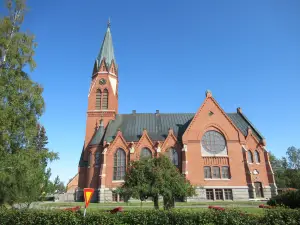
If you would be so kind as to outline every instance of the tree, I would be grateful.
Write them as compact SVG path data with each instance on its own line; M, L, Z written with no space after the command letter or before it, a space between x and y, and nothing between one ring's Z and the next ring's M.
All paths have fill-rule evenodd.
M148 197L152 197L154 202L154 206L157 210L159 208L158 201L158 197L162 195L164 202L164 208L167 209L174 207L174 202L175 198L184 198L190 196L195 195L195 189L190 183L178 170L172 163L168 158L162 155L161 157L131 162L128 170L125 176L125 182L118 191L119 193L123 194L127 198L131 197L140 199L142 201L148 198Z
M295 147L293 146L288 148L286 153L288 161L288 166L291 170L292 169L300 170L300 148L298 149Z
M55 176L57 177L54 179L54 185L55 191L61 193L66 191L66 188L63 182L61 181L60 180L59 176Z
M277 159L271 152L270 155L270 160L273 170L275 177L275 181L276 183L278 188L295 188L300 189L300 149L298 149L292 146L287 149L286 154L287 157L282 157L281 159Z
M29 75L25 72L25 68L29 68L32 71L36 66L33 57L36 44L34 40L34 36L21 31L21 27L24 17L26 9L25 0L6 0L8 15L0 19L0 166L0 205L7 203L11 204L24 202L30 204L29 202L37 200L45 184L45 180L48 176L46 168L48 162L57 159L57 154L46 149L47 139L45 129L39 125L38 121L44 110L44 101L42 96L43 88L37 83L31 80Z

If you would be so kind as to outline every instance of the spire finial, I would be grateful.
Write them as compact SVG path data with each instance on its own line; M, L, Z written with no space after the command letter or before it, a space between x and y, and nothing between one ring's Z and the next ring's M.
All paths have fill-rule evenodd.
M110 20L110 16L108 19L107 27L110 28L111 24Z

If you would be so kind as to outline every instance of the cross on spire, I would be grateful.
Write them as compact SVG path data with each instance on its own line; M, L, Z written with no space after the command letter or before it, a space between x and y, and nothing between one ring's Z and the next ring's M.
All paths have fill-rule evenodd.
M108 19L107 27L110 27L111 26L110 17Z

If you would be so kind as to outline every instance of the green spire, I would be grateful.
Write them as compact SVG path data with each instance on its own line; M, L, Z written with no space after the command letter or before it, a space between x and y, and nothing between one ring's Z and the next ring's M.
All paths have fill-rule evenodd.
M113 46L112 37L110 29L110 20L109 18L107 26L107 30L98 56L96 62L97 60L97 67L99 68L101 62L105 57L105 62L107 67L111 67L110 66L113 59L116 65L116 61L115 59Z

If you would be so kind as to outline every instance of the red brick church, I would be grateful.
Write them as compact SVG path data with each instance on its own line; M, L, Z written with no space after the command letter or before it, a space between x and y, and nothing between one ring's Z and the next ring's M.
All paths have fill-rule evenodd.
M215 200L244 200L262 198L269 198L277 193L277 189L266 146L266 141L262 135L247 118L239 107L235 112L225 113L210 91L206 91L203 102L194 103L200 105L198 112L188 113L163 113L158 111L149 113L139 113L135 111L125 114L118 114L118 90L119 82L118 65L114 53L110 24L109 24L98 56L94 64L88 96L88 103L85 140L79 164L78 183L76 194L77 201L83 199L83 188L91 187L96 189L93 200L98 202L119 201L120 197L111 192L123 182L126 167L131 160L138 160L142 157L156 157L161 154L166 154L174 164L196 187L197 195L188 199L188 201Z

